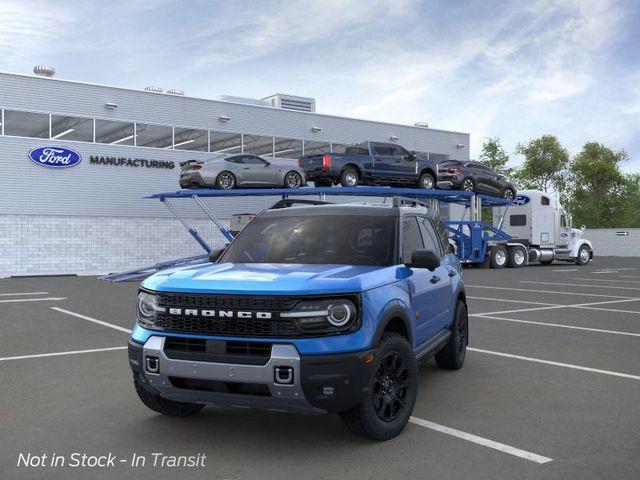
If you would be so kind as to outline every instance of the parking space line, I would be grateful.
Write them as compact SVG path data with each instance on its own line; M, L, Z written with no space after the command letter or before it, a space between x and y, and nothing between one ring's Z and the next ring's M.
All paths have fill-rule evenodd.
M515 447L491 440L472 434L419 418L411 416L410 422L417 425L467 441L499 451L540 464L546 464L554 460L551 458L547 457L519 449Z
M554 269L553 272L570 272L579 271L579 269Z
M68 299L65 297L47 297L45 298L41 298L23 299L25 298L17 299L4 299L0 300L0 303L18 303L27 302L50 301L59 301Z
M563 295L572 295L579 296L598 297L615 298L622 299L635 299L636 297L603 294L587 293L565 292L557 291L537 290L521 288L506 287L502 287L482 285L465 285L466 287L471 288L478 288L491 289L513 291L517 291L531 293L543 293ZM547 283L546 281L541 283Z
M123 327L106 322L90 317L76 313L71 311L56 307L49 307L53 310L63 313L91 322L114 329L120 331L127 333L131 333L131 330Z
M28 355L9 357L4 357L0 358L0 361L6 361L28 359L47 357L70 355L100 352L127 349L127 346L120 346L116 347L112 347L93 349L82 350L68 351L49 353Z
M587 288L613 288L621 290L640 290L640 287L626 287L607 285L591 285L583 284L546 282L525 280L521 280L520 283L535 284L551 285L566 286L571 286Z
M510 358L537 363L584 371L594 373L598 373L611 376L626 378L634 380L640 380L640 376L619 372L605 370L571 364L552 361L531 357L529 357L499 352L471 347L467 347L468 352L469 351Z
M618 277L623 278L640 278L640 276L634 275L621 275Z
M627 336L640 337L640 333L627 332L611 330L583 327L572 325L566 325L553 323L533 321L498 317L497 316L480 314L469 314L470 317L484 318L489 319L509 322L554 327L579 330L594 332Z
M50 293L48 292L28 292L24 293L1 293L0 296L13 296L32 295L47 295Z
M631 280L619 280L607 279L599 278L595 279L591 278L585 278L575 277L571 279L573 280L600 281L616 283L627 283L636 284L640 283L640 281L636 280L635 281Z
M593 307L596 305L605 305L615 303L635 302L640 301L640 297L638 298L632 298L617 300L610 300L606 301L577 304L548 304L548 306L542 307L507 310L488 312L481 312L474 315L495 315L509 313L529 312L534 311L547 310L565 308L581 308L605 311L613 312L636 313L640 313L635 311L625 310L621 310Z
M551 306L555 306L559 304L528 301L516 300L500 298L480 297L470 296L466 296L467 299L481 300L492 301L496 301L509 303L528 304L536 305Z

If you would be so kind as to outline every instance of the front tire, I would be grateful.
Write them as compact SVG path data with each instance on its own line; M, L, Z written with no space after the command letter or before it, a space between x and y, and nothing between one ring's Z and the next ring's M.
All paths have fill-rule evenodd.
M398 435L405 427L409 420L414 407L417 395L418 379L418 371L417 362L412 348L407 339L396 333L385 332L375 355L376 362L366 396L362 403L351 409L339 414L342 421L350 431L357 435L376 440L388 440Z
M429 173L423 173L420 178L418 186L420 187L418 188L430 190L435 188L435 180L433 175Z
M218 189L227 190L233 189L236 185L236 179L232 172L226 171L222 171L224 172L220 172L216 178L216 186Z
M590 261L591 256L589 247L586 245L582 245L579 250L576 259L576 264L580 266L585 265Z
M172 401L150 392L142 386L138 380L134 378L134 384L136 392L143 404L152 410L167 416L181 417L185 417L193 415L197 413L204 408L204 404L185 403Z
M346 168L342 173L340 183L344 187L356 187L359 181L359 177L358 173L355 169L351 168Z
M435 360L438 367L442 369L452 369L456 370L462 368L466 357L466 350L468 343L468 314L466 305L462 300L458 300L454 319L452 327L452 333L444 347L435 355Z
M286 174L285 178L284 183L285 188L294 189L300 188L302 184L302 177L297 171L291 171Z

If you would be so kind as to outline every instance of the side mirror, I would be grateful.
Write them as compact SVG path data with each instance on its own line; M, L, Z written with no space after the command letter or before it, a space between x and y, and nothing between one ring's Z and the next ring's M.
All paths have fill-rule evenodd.
M421 249L413 252L412 257L411 264L407 265L408 267L413 268L425 268L430 271L434 270L440 266L440 259L438 255L431 250L427 250Z
M218 249L216 250L212 250L209 254L209 261L212 263L216 263L220 256L221 256L225 249Z
M414 161L416 157L416 155L415 151L410 151L406 156L405 154L405 159L409 161Z

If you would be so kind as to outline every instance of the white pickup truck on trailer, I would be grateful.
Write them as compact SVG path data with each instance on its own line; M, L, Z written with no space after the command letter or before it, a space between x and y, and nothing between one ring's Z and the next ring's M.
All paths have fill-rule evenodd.
M512 206L506 207L494 207L493 225L511 236L511 241L501 244L495 244L490 247L489 256L492 268L500 268L506 266L517 268L530 263L550 264L555 260L575 263L583 266L593 259L593 248L591 242L583 238L585 227L578 229L572 227L572 219L556 198L544 192L536 190L520 190Z

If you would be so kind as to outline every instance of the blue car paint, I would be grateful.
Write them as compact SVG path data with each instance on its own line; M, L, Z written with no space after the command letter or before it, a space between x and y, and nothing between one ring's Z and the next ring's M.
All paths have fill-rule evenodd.
M375 346L376 331L382 320L390 309L399 307L410 319L408 323L414 348L418 349L441 330L449 328L452 323L458 294L462 289L460 260L453 254L448 254L443 257L440 267L433 272L422 269L411 269L403 265L385 267L365 266L309 264L207 264L178 268L153 275L145 280L141 286L147 290L187 293L247 294L262 295L298 295L360 293L362 297L361 328L352 333L314 338L287 338L285 343L294 344L301 355L314 355L342 353L361 351ZM145 329L136 324L131 335L133 341L144 344L151 335L165 335L160 331ZM232 340L236 337L210 336L171 333L171 336ZM440 276L444 289L436 292L428 279L434 275ZM243 338L248 341L283 342L281 338ZM435 310L421 307L434 302L440 305ZM428 285L423 291L418 292L415 285ZM452 278L448 274L452 268L458 273Z

